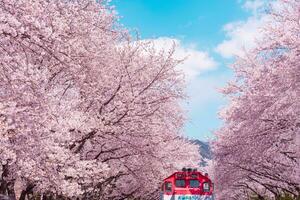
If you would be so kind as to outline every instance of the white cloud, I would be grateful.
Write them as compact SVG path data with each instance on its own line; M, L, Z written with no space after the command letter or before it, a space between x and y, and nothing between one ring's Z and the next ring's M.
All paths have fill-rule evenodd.
M189 97L188 101L183 104L183 108L188 112L188 120L186 124L186 128L187 134L191 136L200 138L204 140L209 140L209 138L212 138L212 132L217 129L218 129L221 124L218 117L217 113L227 102L226 98L224 98L222 94L217 90L224 86L227 81L231 78L231 74L228 72L218 72L207 75L201 76L197 79L195 79L188 85L187 89L187 93Z
M235 56L243 56L245 51L246 51L254 47L255 43L255 40L259 38L260 32L259 28L262 23L263 20L252 17L245 21L233 22L225 25L223 29L226 33L226 35L227 39L220 43L216 48L216 52L220 54L224 57L227 58L231 58Z
M215 49L215 51L225 58L231 58L235 56L243 56L245 52L249 50L255 46L255 42L260 38L260 29L262 24L267 20L267 16L257 11L259 11L265 5L266 1L262 0L248 0L244 3L243 8L251 11L252 15L248 19L244 21L238 21L229 23L224 26L223 30L226 34L226 39L219 44Z
M172 48L174 44L175 45L175 49L174 58L180 60L185 59L183 63L179 65L178 64L178 69L183 71L188 79L190 79L194 78L200 74L204 71L211 70L216 68L218 64L208 53L208 52L196 50L195 45L185 45L178 39L171 38L167 37L159 37L161 38L144 40L141 42L151 42L156 50L168 50Z
M189 101L189 106L191 110L194 109L194 111L201 112L203 108L204 109L205 109L212 103L220 103L225 99L222 99L222 94L218 92L218 88L219 89L224 86L227 80L231 78L231 74L224 72L224 73L201 77L201 78L193 80L192 84L189 84L187 88L187 92L190 98Z
M244 3L243 7L244 9L254 12L255 14L262 8L263 8L266 3L266 0L248 0Z

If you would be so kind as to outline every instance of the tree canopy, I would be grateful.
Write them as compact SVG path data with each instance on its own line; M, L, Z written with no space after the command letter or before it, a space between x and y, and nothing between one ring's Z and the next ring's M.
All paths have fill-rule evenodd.
M233 66L236 77L223 91L229 99L230 103L221 113L221 118L225 121L224 125L217 133L217 139L214 145L214 149L216 162L215 167L216 188L218 199L248 199L255 194L260 200L264 197L277 198L285 193L298 198L300 194L300 80L300 34L299 16L300 2L296 0L282 0L270 5L267 15L267 20L262 29L262 37L258 39L256 47L244 56L237 58Z
M161 179L174 170L186 166L196 166L199 161L198 148L182 138L181 132L185 118L179 104L185 96L183 89L183 76L174 68L179 62L173 58L173 49L156 52L150 43L141 43L132 39L124 28L118 25L114 10L103 1L83 0L64 1L60 0L1 0L0 6L0 159L2 166L0 184L0 193L9 195L13 198L23 199L34 192L46 196L60 196L84 199L116 199L133 198L153 199ZM14 189L17 185L22 194L15 194Z

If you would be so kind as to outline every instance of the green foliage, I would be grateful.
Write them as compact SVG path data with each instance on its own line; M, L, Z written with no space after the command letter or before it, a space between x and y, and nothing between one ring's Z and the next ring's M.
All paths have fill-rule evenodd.
M250 199L248 200L268 200L268 198L260 196L256 196L258 195L250 197Z
M280 196L276 197L276 199L274 200L300 200L300 196L296 197L295 197L291 195L286 193L287 194L283 194ZM250 199L248 200L273 200L271 199L266 197L260 196L255 195L255 196L250 197Z
M277 198L275 199L277 200L299 200L299 197L293 197L293 196L289 194L285 194Z

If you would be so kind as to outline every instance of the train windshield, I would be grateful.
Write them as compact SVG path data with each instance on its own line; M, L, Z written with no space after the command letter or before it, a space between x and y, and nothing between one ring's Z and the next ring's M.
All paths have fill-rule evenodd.
M199 188L200 185L199 180L190 180L190 187L193 188Z
M175 182L176 187L185 187L186 183L185 185L185 180L181 179L177 179Z

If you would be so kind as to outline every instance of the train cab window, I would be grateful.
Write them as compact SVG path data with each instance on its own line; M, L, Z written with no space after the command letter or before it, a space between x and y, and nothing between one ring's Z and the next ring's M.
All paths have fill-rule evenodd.
M172 183L170 182L165 182L165 192L172 192Z
M199 180L190 180L189 184L191 188L199 188L200 185Z
M185 180L181 179L177 179L175 182L176 187L185 187Z

